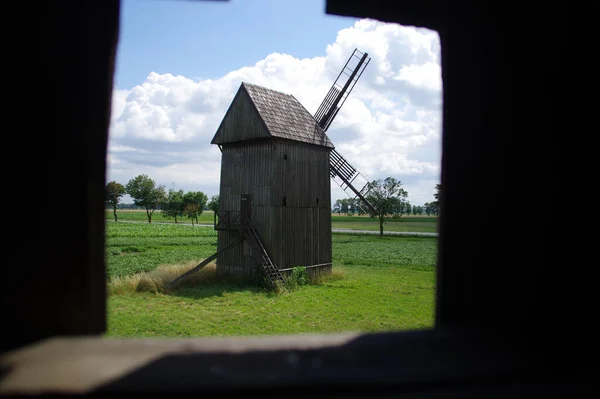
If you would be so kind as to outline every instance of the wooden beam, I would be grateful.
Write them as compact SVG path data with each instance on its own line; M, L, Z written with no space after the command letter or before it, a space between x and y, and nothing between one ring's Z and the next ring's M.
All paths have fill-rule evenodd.
M169 288L173 288L177 284L184 279L200 270L201 269L213 260L217 258L220 254L229 249L241 243L243 241L238 241L234 243L227 246L220 251L217 252L211 256L207 258L195 267L185 273L174 280L169 284Z

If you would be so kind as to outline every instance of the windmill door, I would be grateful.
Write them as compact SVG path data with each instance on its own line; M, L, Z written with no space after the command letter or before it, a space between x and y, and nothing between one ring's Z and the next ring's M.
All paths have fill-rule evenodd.
M251 198L250 194L242 194L241 197L240 213L241 223L244 224L247 222L251 222L251 211L252 213L251 204Z

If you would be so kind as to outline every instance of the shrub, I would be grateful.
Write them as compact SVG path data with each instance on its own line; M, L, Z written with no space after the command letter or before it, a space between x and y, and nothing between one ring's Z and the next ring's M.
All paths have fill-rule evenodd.
M292 268L290 273L285 279L285 286L289 291L296 289L301 286L308 284L308 275L305 267L297 266Z

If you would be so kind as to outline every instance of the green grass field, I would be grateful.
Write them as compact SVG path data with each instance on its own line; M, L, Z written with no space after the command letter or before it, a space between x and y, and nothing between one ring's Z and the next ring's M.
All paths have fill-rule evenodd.
M397 219L392 218L384 223L384 231L407 232L437 232L437 217L417 216L407 216L405 215ZM364 216L357 216L335 215L332 215L332 228L336 228L356 230L360 230L379 231L379 224L378 219ZM117 210L118 221L126 221L147 222L146 212L142 210ZM203 224L213 224L214 220L214 216L212 211L205 211L198 217L198 223ZM163 218L161 211L155 211L152 218L153 223L174 223L174 219ZM107 209L106 214L106 219L110 221L114 221L113 211ZM178 220L178 224L192 224L189 219Z
M148 218L145 210L117 210L118 221L127 221L148 222ZM204 211L198 218L198 223L203 224L214 224L214 215L212 211ZM167 218L163 216L161 210L153 211L152 218L152 222L169 223L175 224L174 219ZM105 212L107 220L114 221L114 214L112 210L106 210ZM191 219L185 218L178 218L178 224L191 224Z
M425 232L432 233L437 232L437 217L413 216L403 216L397 219L392 218L384 223L384 231L405 232ZM379 222L377 218L373 218L362 216L332 215L332 228L336 228L356 230L360 230L379 231Z
M228 336L359 331L366 332L412 330L432 327L434 314L435 272L437 241L436 237L384 237L341 234L333 234L334 279L317 285L305 285L296 290L278 294L247 284L211 280L194 287L183 287L169 294L130 291L119 294L111 294L108 299L108 336ZM162 265L197 262L215 252L216 244L216 233L213 229L180 225L107 223L107 261L109 286L119 279L144 271L151 271Z

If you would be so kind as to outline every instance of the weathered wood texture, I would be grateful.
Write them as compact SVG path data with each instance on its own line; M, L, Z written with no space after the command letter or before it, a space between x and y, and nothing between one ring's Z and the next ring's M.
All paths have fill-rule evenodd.
M258 138L263 138L271 136L267 129L265 124L252 101L247 91L241 85L210 144L223 144Z
M256 138L269 137L286 139L333 148L334 146L312 115L308 112L296 98L291 95L243 82L237 92L232 103L211 142L213 144L223 144L237 142Z
M241 194L250 194L252 202L252 222L275 263L282 269L300 265L306 266L331 262L331 233L329 159L329 148L312 145L290 140L267 140L248 141L223 146L221 172L220 201L220 211L240 211ZM256 268L250 247L245 244L220 256L217 261L218 273L250 275ZM218 250L238 239L240 233L233 231L218 231Z

